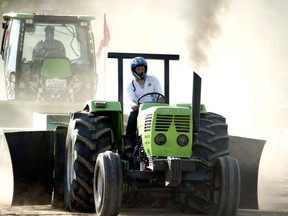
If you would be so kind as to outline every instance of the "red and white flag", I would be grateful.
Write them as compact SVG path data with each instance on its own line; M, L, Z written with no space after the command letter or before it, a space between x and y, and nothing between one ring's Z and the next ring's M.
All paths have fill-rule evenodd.
M110 33L108 25L106 19L106 14L104 14L104 47L108 47L108 45L110 41Z
M108 25L106 19L106 14L104 14L104 24L103 37L100 42L96 56L98 59L104 47L108 47L108 45L110 41L110 33Z

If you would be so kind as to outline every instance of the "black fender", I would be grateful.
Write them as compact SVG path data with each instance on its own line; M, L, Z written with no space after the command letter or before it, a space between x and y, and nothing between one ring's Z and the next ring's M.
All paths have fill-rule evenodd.
M239 163L240 169L241 183L240 187L241 189L240 194L240 198L239 209L259 209L258 198L258 179L259 167L262 153L264 146L266 142L265 140L254 139L236 136L229 136L229 148L231 156L237 158Z

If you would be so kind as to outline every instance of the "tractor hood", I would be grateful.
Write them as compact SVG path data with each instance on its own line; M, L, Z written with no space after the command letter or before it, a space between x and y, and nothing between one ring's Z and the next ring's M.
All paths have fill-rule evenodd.
M142 137L142 141L144 149L148 156L166 157L170 156L174 157L189 158L192 156L192 127L192 114L190 109L183 107L168 106L163 105L161 106L150 107L146 109L142 109L145 107L140 107L139 115L137 120L138 126L138 134Z

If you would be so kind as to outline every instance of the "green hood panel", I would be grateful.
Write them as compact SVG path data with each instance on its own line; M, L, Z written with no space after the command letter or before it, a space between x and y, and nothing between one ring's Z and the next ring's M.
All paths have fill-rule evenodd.
M53 78L55 77L60 78L66 78L71 76L72 74L70 61L68 59L56 58L47 58L42 61L41 71L41 75L46 77L49 78Z

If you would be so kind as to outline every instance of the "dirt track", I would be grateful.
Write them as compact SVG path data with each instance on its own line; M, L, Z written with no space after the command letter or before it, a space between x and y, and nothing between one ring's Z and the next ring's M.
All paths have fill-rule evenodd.
M81 216L94 215L96 214L80 213L76 213L66 212L59 209L52 209L51 206L47 206L43 205L45 206L12 206L14 207L6 206L1 206L0 211L0 215L60 215ZM178 212L174 212L168 211L164 209L123 209L119 214L123 216L128 215L164 215L177 216L181 216L190 215L188 214L182 214ZM246 210L241 210L243 209L239 210L237 216L284 216L288 215L288 209L268 211Z

